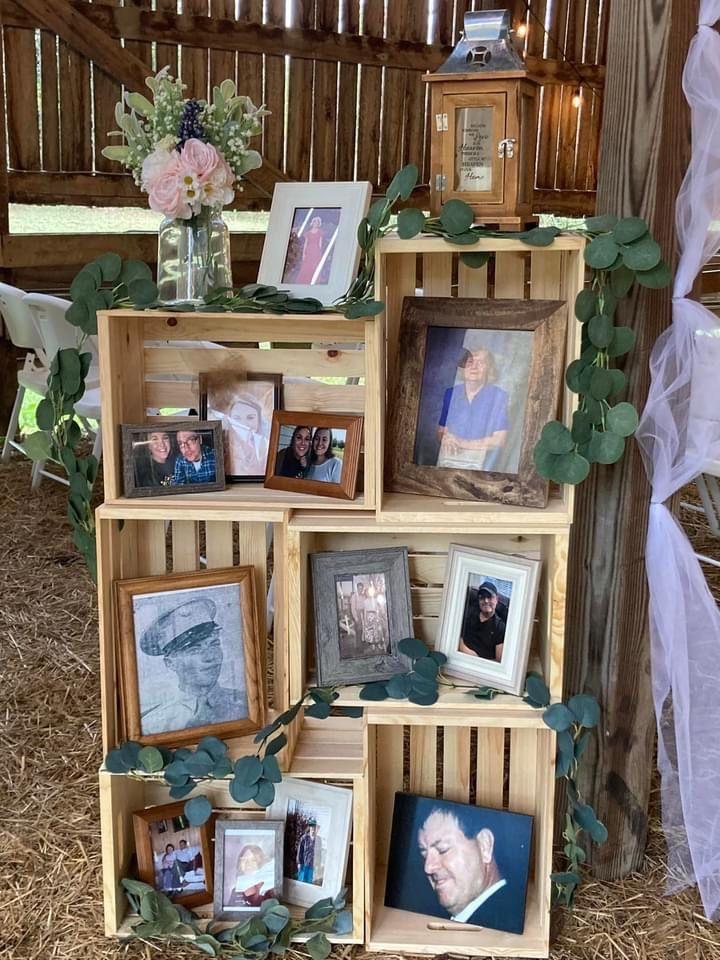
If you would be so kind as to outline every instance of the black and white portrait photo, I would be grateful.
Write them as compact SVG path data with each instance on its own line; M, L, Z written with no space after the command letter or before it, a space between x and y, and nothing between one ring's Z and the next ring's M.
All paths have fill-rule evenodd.
M385 906L519 934L523 932L532 834L532 816L402 793L396 793L385 897Z
M390 653L386 579L383 573L348 577L340 575L336 577L337 609L338 626L340 642L340 658L344 660L375 656L377 653Z
M137 650L141 726L143 734L154 734L247 718L247 706L240 598L240 588L236 583L164 593L152 593L132 598Z
M526 331L481 330L457 327L429 326L427 332L426 349L421 391L415 448L415 462L420 465L489 472L516 473L519 465L532 351L532 334Z
M258 728L263 698L252 567L239 567L184 574L175 574L117 582L123 679L122 694L129 736L146 743L180 744L212 732L217 735L247 732Z

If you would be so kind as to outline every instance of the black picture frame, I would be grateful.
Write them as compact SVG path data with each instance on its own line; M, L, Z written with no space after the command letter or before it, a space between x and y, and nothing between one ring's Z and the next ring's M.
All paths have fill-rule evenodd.
M357 684L386 679L411 670L411 659L399 652L398 644L403 639L413 634L407 547L388 547L364 550L336 551L311 554L311 568L314 603L317 683L321 685L340 684ZM338 585L359 578L383 578L386 612L387 652L358 656L341 653L341 620ZM366 641L355 634L356 646Z

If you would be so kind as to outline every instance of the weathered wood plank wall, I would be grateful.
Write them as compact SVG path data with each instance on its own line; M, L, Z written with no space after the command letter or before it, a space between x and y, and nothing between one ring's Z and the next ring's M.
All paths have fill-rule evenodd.
M428 178L429 104L420 73L441 63L458 35L471 0L419 0L415 2L370 0L242 0L236 17L235 0L186 0L179 15L176 1L121 0L57 0L55 15L77 24L78 15L102 30L117 48L121 44L151 71L167 64L181 76L192 96L203 97L225 76L237 78L240 90L273 110L263 135L262 153L281 176L293 179L369 179L381 190L401 164L413 161ZM10 164L9 199L19 202L68 202L67 177L52 177L58 170L76 175L73 202L137 204L143 200L127 178L107 177L120 169L101 155L121 91L118 79L74 48L72 35L55 36L40 22L38 0L2 0ZM540 69L555 80L545 88L541 109L537 209L585 213L593 207L608 3L590 0L532 0L528 14L524 0L509 0L516 24L527 23L526 50L531 57L551 59ZM562 64L563 52L577 62L598 92L584 88L581 108L571 105L578 85L573 70ZM237 198L238 208L267 208L274 176L265 188L249 189ZM493 8L499 0L475 0L475 7Z

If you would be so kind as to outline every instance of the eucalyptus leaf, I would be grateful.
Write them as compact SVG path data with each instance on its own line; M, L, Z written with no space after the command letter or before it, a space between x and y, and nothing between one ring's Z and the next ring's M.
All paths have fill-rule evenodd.
M569 453L574 447L574 445L571 434L567 427L558 421L551 421L544 426L541 435L541 443L550 453L558 455Z
M528 231L520 235L522 242L528 245L536 247L546 247L551 245L559 232L557 228L550 226L548 227L538 227Z
M532 705L539 707L546 707L550 702L550 691L543 679L537 674L529 673L526 678L525 692L526 694L525 701L532 701Z
M614 215L600 215L587 218L584 221L584 226L587 231L594 233L605 233L613 230L618 221L618 217Z
M561 703L556 703L547 707L543 715L543 720L548 727L558 732L566 731L570 728L574 721L574 717L568 707Z
M184 814L191 826L200 826L208 821L212 813L212 806L208 798L204 795L200 795L187 801L184 806Z
M573 738L568 729L558 732L557 738L556 773L557 778L563 777L569 774L574 758L574 743Z
M611 236L605 234L597 237L590 242L586 247L584 253L585 262L594 269L599 270L603 270L608 268L615 263L620 253L620 249Z
M156 773L163 769L164 763L162 755L156 747L150 746L146 746L139 752L139 762L142 769L149 773Z
M590 467L589 462L581 455L577 452L569 452L559 457L556 466L553 478L556 482L576 485L583 482L588 476Z
M104 761L105 769L109 772L115 774L125 774L131 769L125 761L121 752L119 749L114 749L107 754Z
M218 779L224 779L233 773L233 765L228 757L223 757L215 761L211 773L212 777Z
M667 264L661 260L656 266L651 269L645 270L638 270L636 275L638 283L645 288L654 289L662 289L670 285L672 281L672 274Z
M408 696L408 700L416 705L429 706L438 701L438 691L430 692L422 692L413 688Z
M421 210L412 207L401 210L398 214L397 221L397 231L401 239L410 239L420 234L425 224L425 216Z
M434 650L428 655L433 659L434 659L438 666L442 666L446 663L448 659L446 655L440 651Z
M227 756L228 750L227 744L215 736L206 736L201 739L197 746L197 750L206 752L212 759L216 761Z
M623 264L619 268L611 273L610 278L610 286L613 293L618 299L623 299L629 292L635 280L635 272Z
M350 304L346 309L344 314L347 319L357 319L370 316L375 316L381 313L385 306L383 301L367 300L369 301L358 301Z
M246 756L239 759L235 764L234 771L236 779L241 783L247 786L257 783L263 775L263 768L262 763L257 756Z
M309 938L305 946L312 960L325 960L330 955L331 949L331 945L326 935L322 932L318 932Z
M581 877L577 874L573 872L559 872L551 874L550 878L553 883L564 885L569 885L576 886L581 883Z
M635 331L632 328L625 326L614 327L613 337L607 348L607 352L608 356L614 358L628 353L635 345L636 337Z
M395 174L390 183L386 192L387 199L393 202L397 199L405 201L409 198L418 182L419 171L415 164L408 164L402 168Z
M254 798L256 804L265 808L271 805L275 797L275 786L269 779L261 779L258 784L258 791Z
M368 211L367 220L370 226L374 229L379 229L389 208L388 201L384 198L380 198L372 203Z
M412 659L415 660L429 655L429 651L426 645L419 639L411 637L401 639L398 645L399 652Z
M578 410L573 413L573 423L571 433L573 441L577 444L585 443L589 441L592 435L592 423L586 412Z
M565 376L566 384L571 391L577 393L581 392L580 376L587 367L586 361L582 359L575 359L568 365Z
M274 755L284 748L288 741L285 733L281 733L266 744L265 753L266 757L269 755Z
M486 266L490 258L490 254L482 252L465 252L460 254L459 260L466 266L473 269L477 269Z
M622 245L629 244L645 236L648 232L648 225L643 219L635 217L620 219L613 229L613 236L617 243Z
M251 784L244 784L236 779L230 780L229 791L231 796L234 801L238 803L244 803L254 799L257 795L259 788L259 783L255 782Z
M611 342L613 338L614 327L610 318L603 314L599 314L588 321L588 335L590 340L593 345L601 349L606 348Z
M572 697L568 702L568 707L574 715L578 723L585 727L591 728L596 726L599 722L600 718L600 708L596 699L592 696L588 694L579 694Z
M598 311L597 307L598 301L597 294L592 289L586 288L581 291L577 296L575 302L575 316L581 322L586 322L596 315Z
M73 302L87 298L92 298L99 286L102 278L102 275L99 270L96 272L90 269L90 266L86 266L74 277L69 290L70 297ZM100 280L98 280L98 274L100 274Z
M135 741L127 741L120 746L120 752L129 769L136 769L139 765L139 755L142 748L141 744Z
M179 785L183 785L188 782L189 772L185 762L181 760L175 759L165 768L164 774L166 782L172 786Z
M474 698L481 700L493 700L501 691L491 687L483 686L473 689L471 692Z
M623 456L625 445L625 441L622 437L610 432L595 432L590 442L590 455L594 463L611 464L616 462Z
M662 252L658 243L649 235L624 247L622 251L623 263L628 269L639 271L648 271L658 266L662 259Z
M102 278L104 282L114 283L119 278L122 265L122 259L117 253L111 252L107 252L96 258L95 262L101 270Z
M183 799L196 788L196 784L189 779L186 783L178 784L171 786L169 790L169 795L172 799L177 800Z
M39 403L36 409L36 421L37 425L41 430L48 431L52 430L55 424L55 410L52 402L48 397L44 397Z
M152 281L152 273L148 265L140 261L130 260L123 261L120 277L120 281L129 287L131 283L137 280L144 279Z
M388 697L395 699L406 699L410 693L411 687L411 682L408 674L399 674L392 677L385 682L385 687Z
M325 719L330 716L331 709L330 704L323 702L315 703L305 708L305 717L312 717L318 719Z
M209 774L215 762L214 758L207 752L198 748L193 755L184 762L189 774L193 777L203 777Z
M430 655L419 659L414 662L414 671L425 679L434 680L437 678L439 668L437 663Z
M158 291L157 287L153 281L143 278L132 280L128 285L128 289L130 298L134 304L141 306L145 306L155 302L158 295Z
M620 393L625 388L626 382L625 374L620 370L616 369L612 369L609 371L612 381L612 387L610 393L611 396Z
M274 783L281 783L282 777L277 759L274 755L266 755L263 760L263 774L266 779Z
M595 399L600 400L607 398L612 389L613 381L610 371L604 368L595 368L593 371L590 384L590 393Z
M442 226L449 235L453 236L464 234L469 231L474 221L474 214L472 209L468 204L461 200L457 199L450 199L442 206L439 217L440 222Z
M629 437L634 433L638 425L638 414L632 404L625 402L621 402L610 409L606 415L606 428L621 437Z

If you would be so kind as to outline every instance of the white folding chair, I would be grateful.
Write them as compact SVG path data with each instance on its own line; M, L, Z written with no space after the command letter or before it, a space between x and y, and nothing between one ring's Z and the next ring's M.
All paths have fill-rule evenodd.
M75 348L79 345L82 335L78 328L68 322L65 315L71 304L70 301L48 295L32 293L26 295L23 301L31 311L41 337L48 367L60 349ZM98 367L97 340L89 336L84 345L93 358L86 380L86 393L76 405L76 413L88 434L94 438L93 453L99 457L101 451L100 414L100 399ZM67 485L67 479L45 469L45 461L37 461L33 468L31 487L33 490L39 487L43 476ZM90 420L96 421L98 425L95 429L90 424Z
M26 351L23 367L17 373L17 381L18 387L11 413L0 458L2 463L8 463L13 448L23 451L22 446L15 439L18 428L20 414L25 394L28 390L41 396L45 396L47 392L47 380L48 372L43 344L32 313L24 301L25 291L7 284L0 283L0 311L13 346Z

